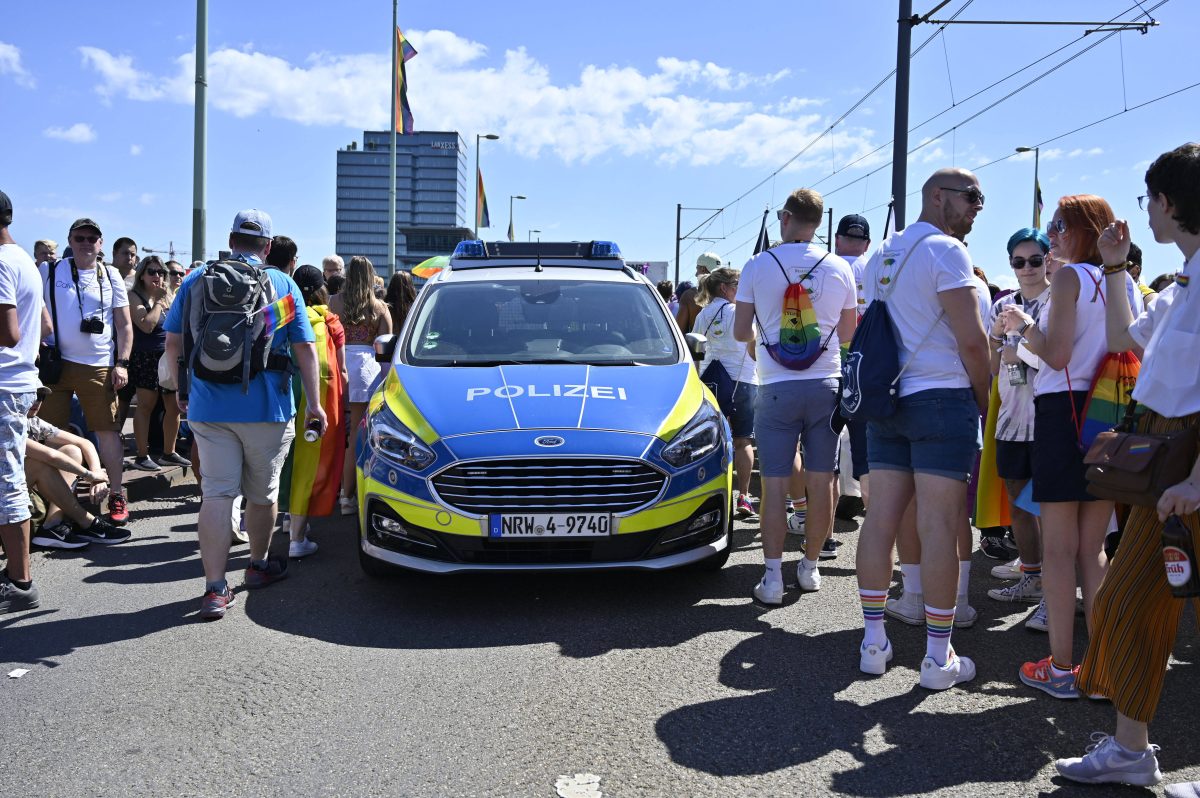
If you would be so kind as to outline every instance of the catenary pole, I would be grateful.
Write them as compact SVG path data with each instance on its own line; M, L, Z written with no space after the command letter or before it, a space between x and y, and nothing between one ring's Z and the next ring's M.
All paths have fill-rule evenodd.
M899 0L896 75L892 186L892 194L894 205L894 229L898 231L905 227L905 210L909 112L910 59L912 27L920 19L914 20L912 12L913 0Z
M675 259L675 270L674 281L677 287L679 282L680 274L680 260L681 254L680 250L681 220L682 205L677 203L676 234Z
M197 0L194 108L194 159L192 237L191 253L193 260L206 260L204 242L206 227L206 97L207 78L206 74L207 36L207 0Z
M396 215L397 193L397 132L396 128L397 110L397 72L398 44L396 32L397 28L397 0L393 0L393 9L391 36L392 48L391 75L391 122L388 209L388 256L387 273L390 280L396 271Z

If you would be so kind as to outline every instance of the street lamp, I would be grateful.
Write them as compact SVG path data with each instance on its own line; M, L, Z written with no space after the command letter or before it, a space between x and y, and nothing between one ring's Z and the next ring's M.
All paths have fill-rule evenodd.
M514 240L513 209L513 200L524 200L527 198L523 195L510 195L510 222L508 228L508 237L510 242Z
M1015 148L1016 153L1025 153L1033 150L1035 157L1034 184L1033 201L1033 226L1036 230L1040 228L1040 210L1039 206L1040 194L1038 179L1038 172L1040 149L1039 147L1032 147L1020 146Z
M501 137L495 134L476 134L476 194L475 213L474 238L478 241L478 227L480 208L480 188L481 178L479 154L480 139L497 140Z
M540 236L541 230L533 229L529 229L528 232L527 242L531 242L533 234L539 234L539 243L540 241Z

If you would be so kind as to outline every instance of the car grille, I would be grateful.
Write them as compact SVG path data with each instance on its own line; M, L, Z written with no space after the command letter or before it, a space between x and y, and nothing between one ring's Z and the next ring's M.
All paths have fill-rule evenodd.
M666 476L643 462L608 458L527 458L523 459L476 461L458 464L434 477L433 485L442 500L461 512L478 515L511 512L580 512L625 513L646 505L659 496Z

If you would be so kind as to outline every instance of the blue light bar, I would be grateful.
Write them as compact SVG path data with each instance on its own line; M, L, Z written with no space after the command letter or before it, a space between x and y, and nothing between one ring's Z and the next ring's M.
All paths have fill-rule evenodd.
M611 241L593 241L591 247L591 258L612 258L621 259L621 253L616 243Z
M463 240L457 244L452 257L456 259L459 258L483 258L487 256L484 242L480 240Z

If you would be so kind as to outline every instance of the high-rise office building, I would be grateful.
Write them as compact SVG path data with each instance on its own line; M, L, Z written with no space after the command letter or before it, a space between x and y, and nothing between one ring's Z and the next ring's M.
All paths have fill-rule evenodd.
M467 213L468 172L466 146L458 132L419 132L397 136L396 268L409 268L432 256L450 254L458 242L471 237ZM356 141L337 152L335 251L348 263L352 256L366 255L382 274L388 267L388 204L391 131L364 131L361 149Z

